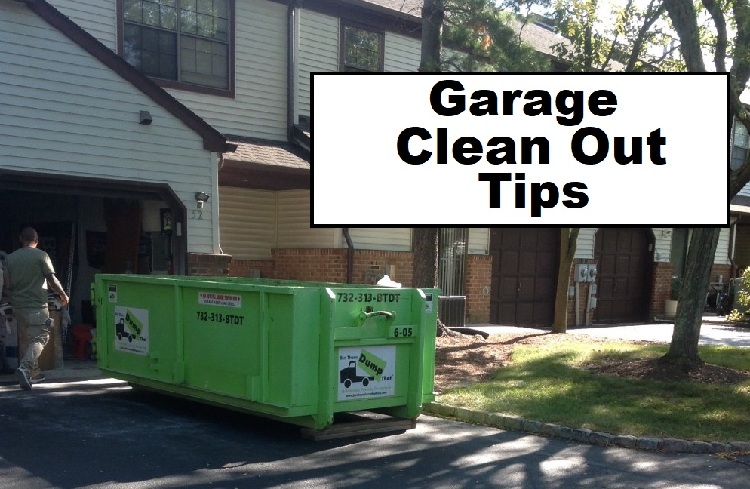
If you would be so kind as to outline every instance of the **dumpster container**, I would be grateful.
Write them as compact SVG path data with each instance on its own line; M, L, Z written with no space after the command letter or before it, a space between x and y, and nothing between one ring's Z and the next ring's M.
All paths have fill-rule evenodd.
M105 373L135 385L278 419L317 431L330 426L337 412L376 411L398 418L415 420L423 404L433 400L434 366L438 289L394 288L360 285L221 277L153 276L98 274L91 288L96 307L97 328L96 345L98 366Z

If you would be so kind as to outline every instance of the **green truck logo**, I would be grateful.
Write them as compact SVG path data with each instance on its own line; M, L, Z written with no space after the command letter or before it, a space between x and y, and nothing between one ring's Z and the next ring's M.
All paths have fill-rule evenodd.
M118 339L126 338L130 343L135 339L146 340L141 336L143 329L143 325L139 319L134 316L131 311L127 311L124 318L122 316L116 326L116 335Z

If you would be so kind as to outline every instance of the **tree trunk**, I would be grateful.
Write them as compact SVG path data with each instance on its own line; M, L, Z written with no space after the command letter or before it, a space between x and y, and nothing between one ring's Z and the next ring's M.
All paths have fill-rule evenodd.
M420 287L429 288L436 287L438 282L438 228L413 228L413 287L422 288Z
M580 228L560 228L560 260L558 272L555 302L554 322L552 328L552 333L556 333L563 334L567 332L567 316L568 294L569 281L571 268L576 250L577 239Z
M439 72L441 64L442 38L442 29L445 13L445 0L425 0L423 4L422 13L421 58L419 72Z
M664 0L664 4L674 27L677 32L680 39L680 50L689 72L705 72L706 70L701 49L699 29L697 23L696 12L692 0Z
M721 228L693 228L686 260L687 266L680 291L677 311L671 344L668 352L661 360L665 362L676 364L686 371L703 364L698 353L698 345L706 294L709 286L711 270Z

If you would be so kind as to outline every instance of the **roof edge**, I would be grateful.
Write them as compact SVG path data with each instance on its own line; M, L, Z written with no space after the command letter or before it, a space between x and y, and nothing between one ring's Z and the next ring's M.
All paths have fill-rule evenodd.
M207 150L221 153L234 151L222 134L158 85L129 64L121 57L45 0L18 0L44 20L139 90L180 120L203 139L203 147Z

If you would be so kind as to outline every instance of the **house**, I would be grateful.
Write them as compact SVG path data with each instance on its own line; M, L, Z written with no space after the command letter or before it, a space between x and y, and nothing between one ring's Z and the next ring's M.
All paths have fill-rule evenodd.
M81 320L91 275L99 271L249 276L304 280L374 282L385 274L407 286L412 283L412 234L410 229L310 228L310 73L322 71L416 71L419 65L421 27L418 0L213 0L208 2L127 0L0 0L0 39L11 49L0 54L0 89L19 103L0 109L0 186L4 191L3 207L11 217L0 231L0 249L13 249L16 227L28 221L37 224L43 237L58 234L58 268L77 278L73 305L82 304L75 320ZM529 228L441 229L441 286L447 296L461 297L468 321L524 325L549 325L554 304L560 230ZM596 282L571 282L569 313L572 323L646 320L661 312L681 250L675 247L684 231L668 229L601 228L580 230L575 264L596 265ZM520 32L532 44L561 40L548 30L531 24ZM722 234L715 275L729 276L728 231ZM363 203L379 198L375 189L362 192ZM129 241L128 253L113 254L120 241Z
M18 245L18 231L22 225L35 225L41 236L40 246L51 254L62 283L71 291L78 319L91 312L87 305L91 279L96 271L122 272L143 270L152 273L186 273L188 256L219 251L218 210L210 201L202 208L203 220L190 219L198 207L197 196L218 194L217 164L232 148L223 135L82 28L46 2L0 0L0 93L3 101L0 110L0 204L4 216L0 224L0 250L13 251ZM76 7L95 18L100 11L98 1Z

